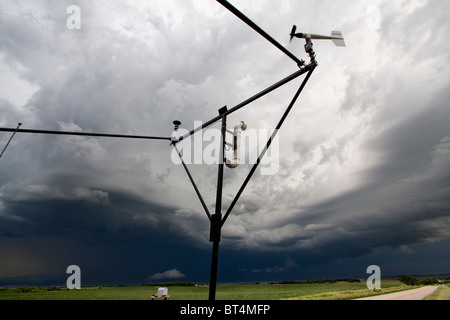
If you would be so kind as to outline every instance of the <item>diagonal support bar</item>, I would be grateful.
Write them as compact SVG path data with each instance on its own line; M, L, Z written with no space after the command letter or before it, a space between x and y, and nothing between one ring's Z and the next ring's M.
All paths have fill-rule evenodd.
M262 159L282 125L292 108L305 86L315 68L314 64L313 66L307 75L293 98L290 103L277 125L275 130L267 142L265 147L261 152L256 162L253 166L248 175L244 181L223 218L222 223L222 227L238 200L251 178L256 170Z
M276 83L269 87L261 91L253 96L233 107L226 111L223 115L229 115L234 112L244 107L262 97L277 89L293 80L306 73L316 66L314 64L310 64L297 71ZM222 115L219 115L187 133L181 137L179 139L176 143L185 139L199 131L210 126L211 125L222 119Z
M183 159L181 154L175 144L174 147L178 155L179 156L183 166L191 182L200 201L202 205L209 220L211 220L211 215L201 194L190 172Z

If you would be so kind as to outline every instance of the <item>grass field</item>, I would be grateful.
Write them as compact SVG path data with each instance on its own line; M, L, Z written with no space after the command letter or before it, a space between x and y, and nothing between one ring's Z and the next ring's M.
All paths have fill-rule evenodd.
M396 280L383 280L381 290L377 291L369 290L364 282L359 283L347 282L304 284L225 284L217 286L216 300L345 300L400 291L415 288L411 286L407 286ZM19 292L24 290L6 288L0 289L0 300L151 300L151 296L157 292L157 286L106 286L104 287L84 287L79 290L68 290L64 288L57 290L47 290L40 288L34 288L34 292ZM209 286L168 286L170 300L208 300ZM440 297L436 295L436 299L441 299L448 296L450 289L447 287Z
M426 300L450 300L450 287L447 283L447 285L442 285L432 294L425 299Z

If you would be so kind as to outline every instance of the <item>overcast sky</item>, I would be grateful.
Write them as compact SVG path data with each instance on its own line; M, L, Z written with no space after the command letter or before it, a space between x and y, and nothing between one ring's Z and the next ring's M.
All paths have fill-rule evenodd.
M448 0L366 1L234 0L230 2L299 58L309 61L300 38L289 43L289 32L295 23L298 31L325 34L341 29L348 47L342 48L322 39L313 42L319 64L279 133L279 139L268 155L277 172L268 175L258 169L223 228L219 260L218 282L351 277L365 277L368 265L380 265L382 275L450 273L450 80ZM232 107L299 69L294 62L214 0L126 1L22 0L0 2L0 127L14 128L22 121L22 128L143 135L171 136L175 118L188 130L216 116L222 106ZM211 248L208 220L183 168L173 162L169 141L147 141L100 138L17 134L0 161L0 284L47 283L65 285L67 265L80 265L83 284L129 284L156 281L209 281ZM299 78L227 118L230 130L240 120L247 122L249 132L265 133L273 129L304 78ZM217 166L204 163L188 165L211 213L215 210ZM222 212L226 211L252 164L245 163L234 169L225 169ZM0 133L0 145L2 150L12 133ZM67 11L74 4L81 11ZM193 140L184 142L187 151Z

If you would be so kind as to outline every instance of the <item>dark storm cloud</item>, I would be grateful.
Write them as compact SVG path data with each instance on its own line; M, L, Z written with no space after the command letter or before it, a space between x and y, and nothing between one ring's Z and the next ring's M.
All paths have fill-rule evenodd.
M272 246L282 251L300 250L310 252L327 259L335 259L345 257L355 257L372 253L380 248L389 247L404 250L412 250L407 247L423 243L437 242L448 238L450 233L449 218L450 206L448 186L450 167L449 160L450 154L448 118L450 120L450 110L447 105L448 97L448 90L442 90L429 100L427 106L412 115L406 113L400 121L379 135L368 140L363 147L378 160L376 165L360 173L362 183L358 188L314 205L303 207L289 218L285 219L281 217L268 229L254 232L254 236L243 242L247 246L264 250Z
M2 216L2 234L17 237L45 235L70 235L75 236L79 234L89 237L96 237L98 241L109 239L108 233L112 238L119 238L123 235L144 232L148 227L152 230L149 234L156 236L161 218L175 209L168 207L160 207L155 204L150 204L125 193L108 192L78 187L70 190L65 186L52 185L53 190L45 186L32 186L28 188L29 194L18 194L9 199L7 194L4 198L3 203L4 208Z
M295 271L300 278L303 268L324 265L340 259L365 256L387 247L413 253L417 245L438 242L449 237L448 177L450 158L448 55L446 1L416 1L382 2L374 8L380 10L379 30L368 24L367 4L360 2L264 2L255 7L251 2L235 0L234 4L304 59L303 42L288 43L291 25L302 20L302 31L323 32L341 28L349 46L342 51L325 42L315 42L320 64L280 134L280 169L275 176L254 176L223 229L223 279L229 281L274 274L282 277ZM9 127L21 120L27 128L170 136L173 119L182 120L184 128L191 129L194 121L205 121L216 115L218 107L238 103L294 71L290 61L214 1L157 1L147 4L80 1L82 30L66 29L68 1L21 2L0 4L1 63L8 95L0 96L0 125ZM108 272L108 281L143 281L164 275L207 281L209 257L209 223L182 168L171 163L169 143L28 135L17 135L0 163L0 246L5 258L0 263L0 276L12 280L39 274L48 278L74 263L82 264L83 273L94 282ZM291 84L229 120L247 120L250 128L269 128L290 99L298 84ZM210 210L214 211L216 167L192 165L191 169ZM244 164L234 171L225 173L224 208L230 203L249 167ZM0 135L1 143L6 142L10 135ZM15 80L19 89L6 84Z
M428 107L423 108L420 112L416 112L410 115L408 111L408 107L404 108L404 113L400 123L387 130L377 137L367 143L367 147L373 150L380 155L381 164L370 173L368 179L372 178L381 181L388 179L398 179L416 173L421 173L432 165L434 151L450 133L448 126L448 119L450 119L450 110L448 106L449 93L447 86L445 89L437 92L428 102ZM445 181L447 168L444 167L442 173L442 182ZM394 109L396 105L387 105Z
M101 191L52 185L52 187L35 186L9 199L9 194L2 198L2 213L0 217L0 247L3 255L9 258L0 263L2 274L2 285L21 283L25 284L64 285L65 269L68 265L75 264L81 266L85 283L108 283L115 284L119 282L130 283L145 283L153 275L172 267L181 265L185 267L198 260L188 259L186 247L194 251L198 250L191 240L192 236L185 229L186 224L196 223L198 237L206 236L208 227L203 220L193 218L173 207L151 203L125 191L105 190ZM199 277L196 273L188 270L187 274L192 277Z

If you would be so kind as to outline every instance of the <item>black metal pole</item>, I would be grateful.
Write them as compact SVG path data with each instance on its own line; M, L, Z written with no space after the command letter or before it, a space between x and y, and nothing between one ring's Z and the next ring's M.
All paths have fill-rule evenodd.
M212 257L211 264L210 283L209 294L209 300L214 302L216 294L217 274L218 263L219 247L219 241L215 241L214 243L213 241Z
M82 136L95 137L119 138L133 139L156 140L166 140L170 141L171 137L150 136L132 135L113 134L95 133L79 132L57 131L46 130L24 129L0 128L0 132L7 132L28 133L39 134L62 135Z
M222 218L221 208L222 206L222 192L223 182L224 160L225 137L226 131L226 115L227 107L224 107L219 110L219 112L222 116L221 133L221 145L218 168L217 190L216 197L216 203L215 214L212 215L210 233L210 241L213 242L211 269L210 277L209 300L211 301L215 300L217 279L218 258L219 252L219 245L221 236Z

